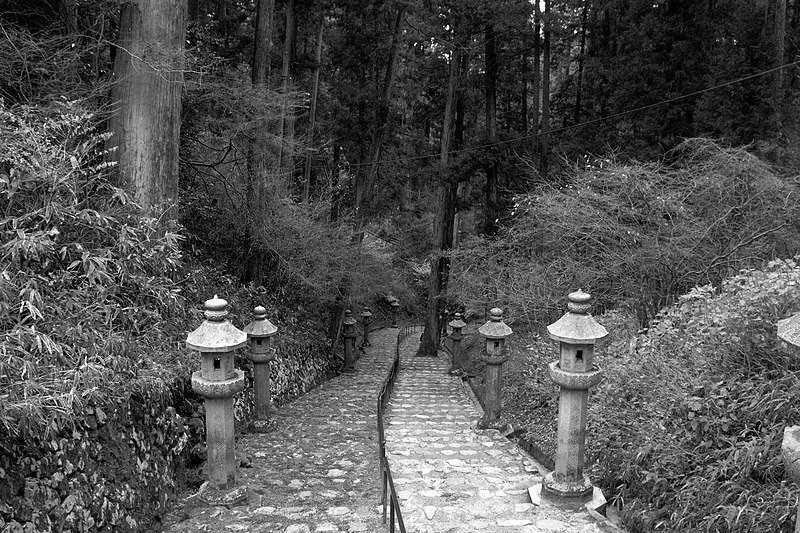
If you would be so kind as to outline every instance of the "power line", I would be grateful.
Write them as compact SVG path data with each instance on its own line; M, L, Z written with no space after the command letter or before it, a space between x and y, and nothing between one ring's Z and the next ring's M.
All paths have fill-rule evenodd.
M664 100L611 115L590 120L576 124L565 126L551 130L545 134L549 135L613 119L635 113L655 107L671 103L703 94L712 91L766 75L790 67L800 65L800 60L750 75L683 95ZM532 139L544 135L541 133L536 133L511 139L498 141L450 151L447 153L450 155L478 149L483 149ZM394 163L442 157L440 153L409 157L383 160L380 163ZM371 165L371 163L350 163L348 167L359 167Z

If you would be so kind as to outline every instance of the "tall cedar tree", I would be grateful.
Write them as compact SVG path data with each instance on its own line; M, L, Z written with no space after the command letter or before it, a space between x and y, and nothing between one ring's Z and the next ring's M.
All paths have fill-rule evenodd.
M113 111L108 128L113 134L108 143L117 149L109 154L117 163L121 183L132 190L139 204L147 211L168 207L161 220L175 219L174 205L177 199L181 106L183 83L184 47L187 22L187 2L183 0L136 0L123 3L120 16L119 37L117 42L111 96Z

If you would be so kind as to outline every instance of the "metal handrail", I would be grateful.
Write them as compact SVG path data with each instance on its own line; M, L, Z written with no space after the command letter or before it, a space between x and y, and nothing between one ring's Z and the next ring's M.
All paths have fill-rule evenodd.
M386 523L387 515L387 505L389 509L390 531L394 533L396 521L400 533L406 533L398 498L385 450L385 438L383 416L400 367L400 346L403 340L414 331L418 330L421 326L402 326L397 336L394 361L383 384L377 402L377 417L379 452L379 465L381 481L381 503L383 510L383 522Z

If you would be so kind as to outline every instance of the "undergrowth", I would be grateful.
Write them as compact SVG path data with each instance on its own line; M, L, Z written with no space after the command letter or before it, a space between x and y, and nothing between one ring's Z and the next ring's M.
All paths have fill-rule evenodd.
M98 120L79 103L62 100L46 106L0 106L0 318L0 529L11 531L93 530L137 531L161 520L188 476L192 450L204 440L203 401L192 392L188 379L201 358L185 347L186 333L201 324L203 302L216 292L230 301L230 320L240 328L251 320L254 305L264 305L279 330L273 342L278 351L273 367L273 396L278 404L313 387L330 373L330 348L322 333L322 310L284 293L275 295L251 286L244 287L220 270L183 254L180 227L167 227L144 215L125 191L113 185L104 156L105 134L98 132ZM235 398L237 421L248 419L252 389Z
M631 532L669 531L682 532L792 532L798 491L785 481L780 449L784 427L800 422L800 374L795 352L777 339L775 324L779 320L799 310L800 268L793 260L775 260L760 270L747 270L724 280L719 290L709 286L695 288L657 316L657 323L633 343L612 343L602 361L607 377L590 400L588 445L594 480L604 488L607 496L622 509L623 520ZM603 321L610 331L625 320L621 315Z

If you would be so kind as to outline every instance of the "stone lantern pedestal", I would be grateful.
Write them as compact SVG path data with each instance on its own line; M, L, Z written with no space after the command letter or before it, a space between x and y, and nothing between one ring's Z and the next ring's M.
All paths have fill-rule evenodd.
M797 485L800 486L800 426L785 427L782 443L782 457L786 472L788 478ZM793 346L800 346L800 312L788 318L778 321L777 328L778 338ZM800 505L797 511L794 533L800 533Z
M275 420L271 418L271 382L270 377L271 363L275 358L274 350L270 346L270 340L272 335L277 332L277 328L266 318L266 309L260 305L254 308L254 320L242 330L247 334L250 349L247 358L253 363L254 389L254 409L253 432L265 433L274 430L277 424Z
M786 472L788 478L797 485L800 486L800 426L792 426L784 428L784 434L782 444L782 457ZM797 511L794 533L800 533L800 506Z
M372 314L369 307L365 306L362 311L360 315L362 319L364 329L362 347L371 346L369 339L370 327Z
M549 336L560 343L560 360L549 364L549 376L560 388L558 418L558 437L554 471L545 477L542 487L543 495L560 499L588 500L592 495L594 489L590 480L583 472L588 395L588 390L602 380L602 370L593 364L594 343L609 333L589 315L591 296L581 291L569 294L568 312L548 328Z
M392 312L392 325L391 327L395 328L399 327L398 324L398 317L400 306L399 300L394 299L390 304Z
M343 321L343 327L344 349L345 354L344 367L345 371L349 370L354 364L354 358L356 334L355 329L356 319L352 316L352 312L349 309L345 311L345 317Z
M216 296L205 302L205 321L195 330L188 334L186 341L187 347L201 352L201 370L192 373L192 389L205 398L207 459L206 468L209 479L201 487L196 500L207 505L231 507L246 502L245 489L235 486L235 472L236 468L233 401L233 396L244 389L245 380L243 371L234 369L233 350L247 344L247 335L232 325L227 319L227 301Z
M457 312L454 316L454 319L447 324L453 329L450 335L452 343L452 357L451 366L449 370L450 374L460 375L464 374L461 342L464 337L462 330L466 325L461 314Z
M481 429L495 429L502 431L508 426L501 416L501 398L502 364L508 360L508 356L504 351L505 339L513 332L502 320L502 310L494 307L490 312L490 319L477 331L486 338L486 353L481 356L486 365L485 374L485 384L484 415L477 425Z

